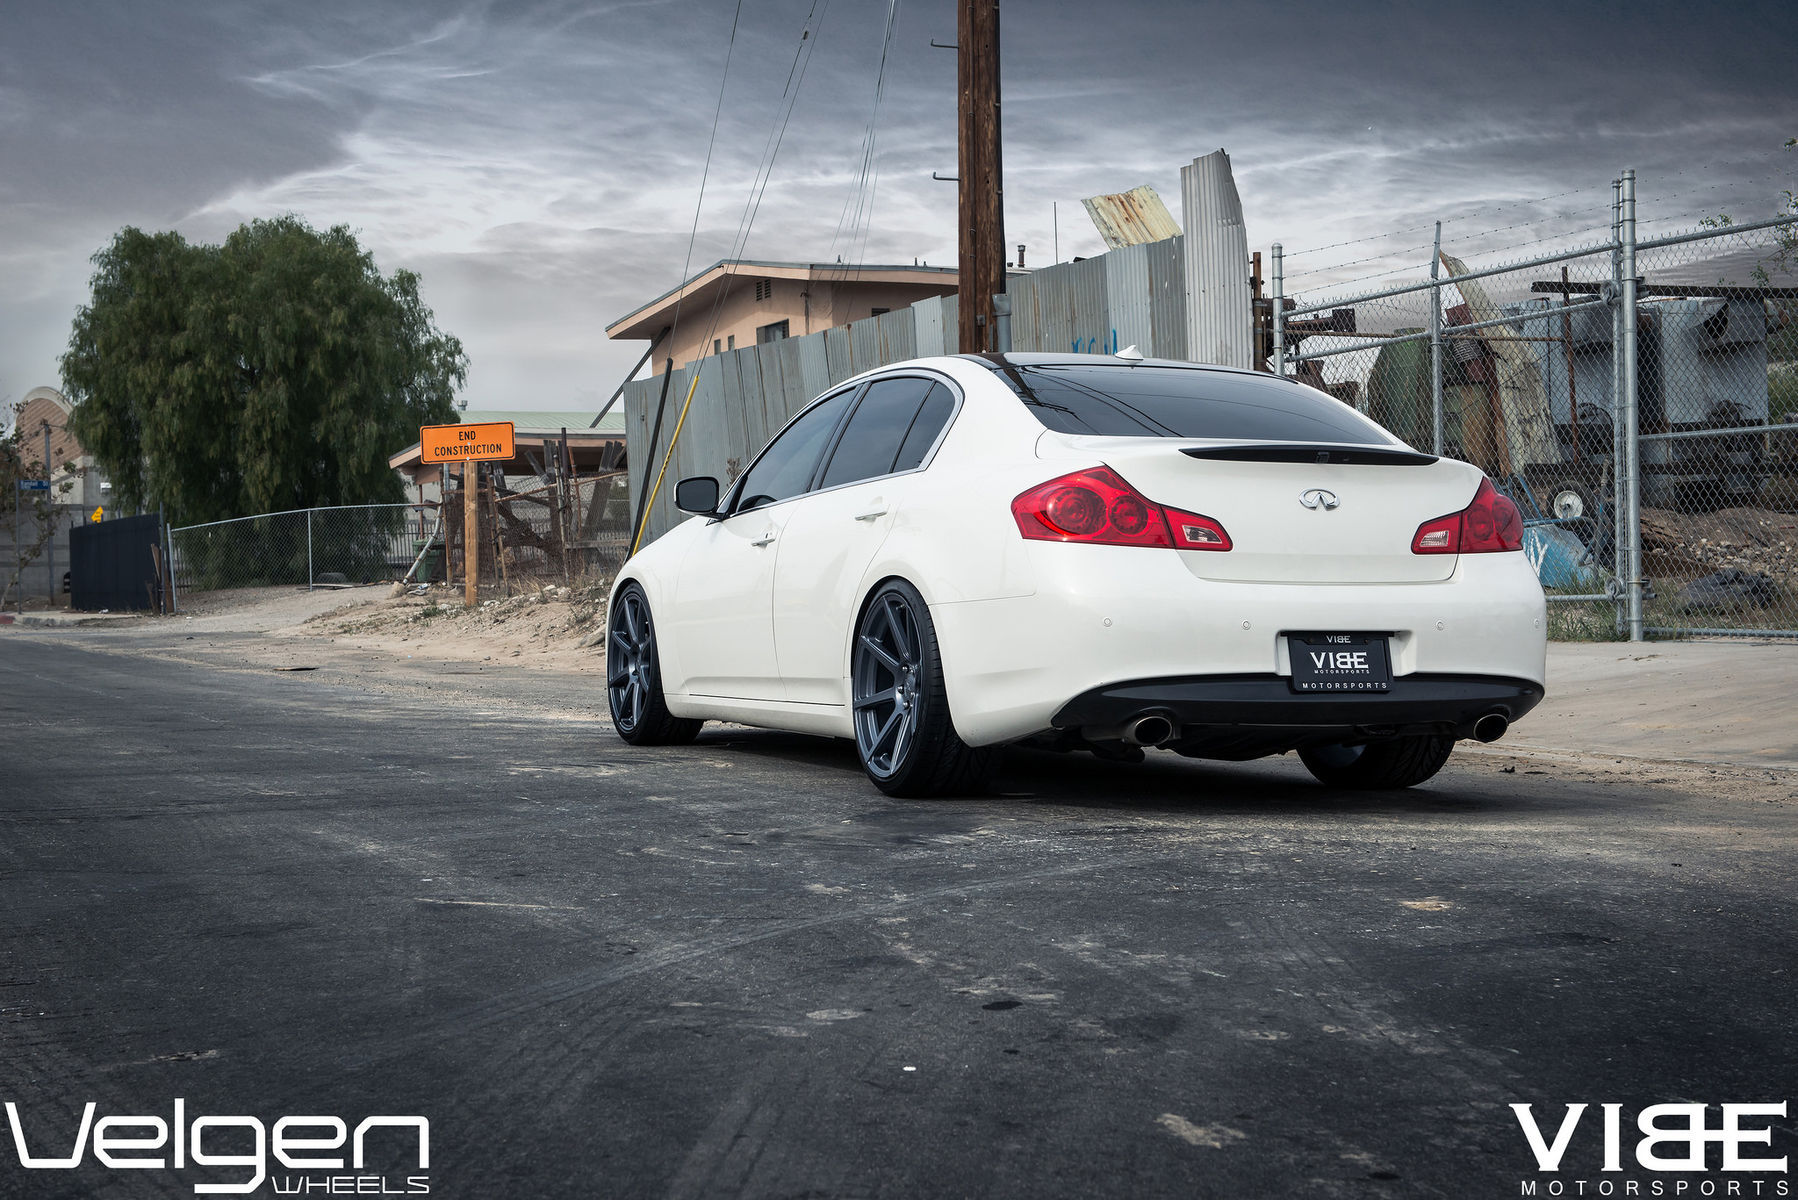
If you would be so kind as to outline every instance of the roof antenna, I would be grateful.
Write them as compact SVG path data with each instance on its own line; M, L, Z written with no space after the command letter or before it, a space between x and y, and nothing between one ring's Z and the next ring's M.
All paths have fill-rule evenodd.
M1114 353L1114 357L1132 364L1143 362L1145 357L1134 343Z

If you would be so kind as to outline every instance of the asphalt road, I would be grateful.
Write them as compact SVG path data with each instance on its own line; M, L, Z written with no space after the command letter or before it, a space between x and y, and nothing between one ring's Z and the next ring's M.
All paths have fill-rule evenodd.
M1533 1102L1551 1139L1567 1103L1594 1105L1567 1149L1561 1180L1652 1179L1633 1159L1635 1112L1655 1102L1795 1101L1793 875L1798 779L1789 773L1459 754L1433 785L1392 796L1335 795L1312 784L1297 763L1105 765L1085 756L1011 755L994 796L946 802L892 802L864 783L847 744L715 727L693 748L637 751L610 734L594 679L325 654L289 672L256 639L150 640L77 630L0 638L0 1098L13 1103L32 1154L69 1154L87 1101L106 1114L217 1115L423 1115L430 1123L429 1169L418 1170L407 1131L375 1130L364 1175L453 1197L1005 1197L1518 1196L1524 1180L1545 1184L1509 1104ZM192 1196L194 1183L245 1180L249 1166L115 1169L24 1170L0 1133L0 1196ZM1601 1175L1600 1102L1624 1105L1623 1174ZM1798 1154L1792 1119L1775 1119L1774 1146L1745 1154ZM210 1133L212 1153L251 1148L242 1129ZM1763 1196L1785 1175L1735 1176ZM271 1183L303 1175L270 1159Z

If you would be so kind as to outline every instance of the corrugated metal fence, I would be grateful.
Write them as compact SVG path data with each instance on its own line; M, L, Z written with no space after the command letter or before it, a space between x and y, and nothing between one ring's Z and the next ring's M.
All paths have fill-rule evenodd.
M958 302L950 295L810 335L751 346L701 359L671 373L628 383L623 395L635 522L645 471L652 482L659 471L696 371L700 377L643 537L646 544L682 519L672 502L673 482L693 475L712 475L727 483L735 478L791 416L828 388L866 370L913 358L957 353ZM1176 237L1012 277L1007 286L1013 303L1012 349L1105 354L1133 344L1149 357L1187 358L1184 238ZM659 407L663 410L660 433L650 445Z

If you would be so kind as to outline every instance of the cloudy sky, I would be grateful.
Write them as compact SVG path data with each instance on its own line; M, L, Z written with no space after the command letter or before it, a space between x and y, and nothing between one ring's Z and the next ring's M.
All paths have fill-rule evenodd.
M57 359L87 288L90 256L125 224L214 242L244 220L293 211L318 226L349 223L385 269L416 269L441 327L463 339L472 363L466 397L473 408L569 408L602 402L643 347L606 342L603 326L681 279L736 0L600 0L594 3L349 0L0 0L0 402L57 379ZM1007 241L1028 243L1032 266L1051 261L1057 204L1061 257L1102 250L1078 199L1150 182L1178 213L1178 166L1220 146L1231 152L1254 248L1279 240L1291 251L1355 241L1293 258L1307 288L1426 260L1430 221L1444 219L1446 248L1474 259L1603 230L1616 171L1636 166L1647 228L1683 226L1712 211L1765 216L1798 178L1798 154L1781 148L1798 130L1798 5L1787 3L1301 3L1003 0ZM695 271L730 251L809 22L795 102L747 242L747 258L954 263L955 187L929 178L955 169L954 56L927 43L954 39L955 0L901 0L887 45L888 0L743 0L692 262ZM870 207L861 169L883 47L887 57Z

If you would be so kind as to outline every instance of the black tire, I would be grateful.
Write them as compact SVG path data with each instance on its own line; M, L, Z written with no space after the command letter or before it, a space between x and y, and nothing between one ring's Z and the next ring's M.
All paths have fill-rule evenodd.
M926 797L975 792L981 789L997 756L995 747L969 748L955 732L946 695L940 651L926 603L914 587L899 579L883 584L869 600L858 623L852 656L852 712L858 756L870 780L886 794L899 797Z
M1332 745L1299 749L1300 760L1319 782L1328 787L1358 790L1387 790L1407 788L1428 780L1439 772L1451 754L1455 739L1448 735L1414 735L1354 746Z
M701 720L675 717L667 709L662 689L654 627L646 597L639 584L631 582L621 590L608 616L606 667L608 704L615 729L623 740L633 745L669 745L690 743L704 724Z

